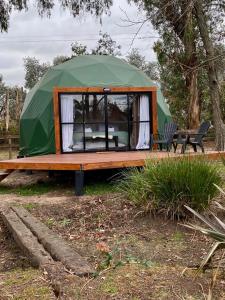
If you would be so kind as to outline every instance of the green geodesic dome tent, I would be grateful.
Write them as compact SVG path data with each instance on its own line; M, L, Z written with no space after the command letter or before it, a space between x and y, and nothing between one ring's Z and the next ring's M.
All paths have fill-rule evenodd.
M32 89L28 94L25 100L20 120L20 156L27 156L48 154L55 153L54 121L53 108L53 87L60 87L144 87L157 86L142 71L122 60L113 56L99 55L84 55L72 59L66 62L51 68L47 72L42 78ZM158 123L159 131L162 129L165 123L171 120L171 116L167 105L160 90L158 88Z

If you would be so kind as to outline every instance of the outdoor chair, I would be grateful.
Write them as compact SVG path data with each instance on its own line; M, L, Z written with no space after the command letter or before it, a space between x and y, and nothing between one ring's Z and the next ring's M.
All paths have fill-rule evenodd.
M158 139L154 140L155 135L154 134L152 144L158 145L161 151L163 150L163 147L165 147L167 151L170 151L173 144L174 147L174 143L173 141L174 135L177 130L177 126L175 123L171 122L170 123L166 123L164 126L164 131L161 135L160 133L157 135Z
M197 153L197 146L199 146L204 154L204 150L203 139L206 135L210 127L211 123L208 121L204 121L200 126L197 132L195 133L187 133L183 132L179 133L176 141L174 141L174 151L175 153L178 145L178 144L182 144L181 153L184 153L186 149L187 145L191 145L193 148L195 153L196 151Z

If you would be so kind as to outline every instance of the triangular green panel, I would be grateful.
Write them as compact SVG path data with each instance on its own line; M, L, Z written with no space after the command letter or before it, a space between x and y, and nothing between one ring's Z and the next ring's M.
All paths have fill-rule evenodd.
M21 116L20 125L20 156L28 156L55 153L54 125L53 102L53 89L55 86L60 87L107 87L111 86L122 87L126 86L135 87L151 87L157 85L147 77L146 74L135 67L130 65L125 61L112 56L102 55L88 55L76 57L64 63L51 68L34 87L28 94L25 101ZM162 130L165 123L171 120L171 116L167 105L160 91L158 89L158 118L159 130Z

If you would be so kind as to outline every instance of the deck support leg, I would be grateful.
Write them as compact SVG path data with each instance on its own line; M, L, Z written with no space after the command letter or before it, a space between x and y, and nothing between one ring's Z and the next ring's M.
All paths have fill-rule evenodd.
M54 170L49 170L48 172L48 176L49 178L53 178L54 176Z
M76 196L80 196L84 194L84 171L80 170L79 171L75 171L75 194Z

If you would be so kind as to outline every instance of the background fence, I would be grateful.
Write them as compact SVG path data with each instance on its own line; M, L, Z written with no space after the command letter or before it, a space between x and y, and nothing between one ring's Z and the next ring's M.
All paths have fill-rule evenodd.
M13 154L14 152L19 150L19 135L6 135L8 136L4 136L0 137L0 152L6 152L6 157L7 155L10 160L13 156ZM7 154L8 152L8 156Z

